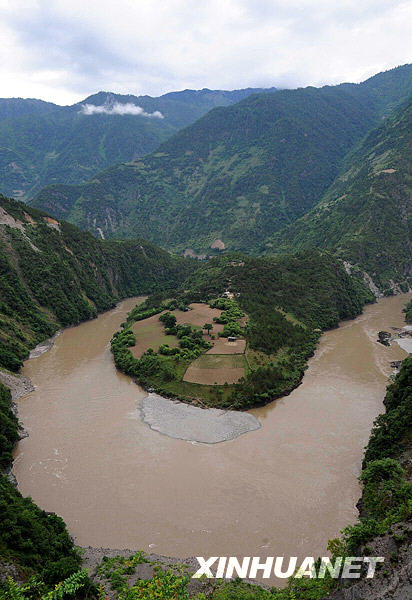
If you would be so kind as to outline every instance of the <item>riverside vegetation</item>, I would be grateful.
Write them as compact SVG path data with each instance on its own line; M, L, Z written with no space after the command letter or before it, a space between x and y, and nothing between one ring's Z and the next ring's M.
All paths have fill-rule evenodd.
M337 556L369 556L376 536L391 535L394 549L388 559L392 566L396 566L409 542L407 523L412 511L412 488L410 466L407 459L411 451L412 356L404 360L400 371L388 389L385 400L386 412L376 419L365 454L362 473L360 477L363 487L361 516L356 524L345 529L341 538L330 541L328 547L333 559ZM342 581L333 579L327 574L324 579L290 579L285 589L267 589L257 585L251 585L238 580L228 582L217 580L201 582L201 590L194 589L189 570L183 567L160 565L140 552L130 557L104 558L97 570L98 582L102 584L100 588L91 586L83 571L76 571L58 590L46 596L47 584L38 577L20 585L11 579L0 585L0 597L15 600L23 600L40 597L42 593L49 599L68 597L82 591L90 597L105 598L107 588L118 600L151 600L156 597L165 600L321 600L327 597L333 599L343 585ZM387 578L389 565L379 566L374 580L368 580L368 597L373 597L373 586ZM154 567L152 576L148 579L135 578L136 570L141 563L149 563ZM26 527L30 520L30 513L26 513ZM356 585L353 580L348 585Z
M6 225L0 229L0 366L15 371L19 369L31 348L44 339L53 335L60 327L75 324L94 317L100 312L113 307L120 298L151 292L159 288L175 287L197 266L195 261L174 257L144 240L122 241L101 241L64 222L58 223L45 214L16 201L0 196L0 222Z
M112 350L117 367L138 380L143 385L161 394L190 402L199 402L208 406L241 409L265 403L289 392L298 385L322 331L335 326L343 319L352 318L360 313L365 302L373 301L373 297L360 279L348 275L340 264L327 253L311 252L276 258L252 258L241 255L227 256L211 260L199 267L170 298L170 292L154 295L131 311L121 330L112 339ZM204 302L224 310L217 321L225 324L220 336L245 336L247 344L245 376L236 384L227 385L201 385L183 380L190 363L211 348L207 337L203 337L200 329L176 324L176 317L165 311L185 309L193 302ZM160 346L157 351L150 347L140 358L134 357L130 349L136 342L136 335L132 329L134 323L160 313L165 326L165 333L179 338L178 347ZM245 313L250 318L243 328L238 321ZM220 297L226 291L233 293L234 299Z
M405 310L405 317L406 321L408 324L412 324L412 299L407 305L404 310Z

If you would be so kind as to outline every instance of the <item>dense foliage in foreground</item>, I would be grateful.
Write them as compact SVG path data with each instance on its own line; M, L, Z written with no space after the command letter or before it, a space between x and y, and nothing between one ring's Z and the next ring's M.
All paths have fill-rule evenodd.
M137 378L144 386L153 388L159 393L191 402L198 398L210 405L240 409L268 402L291 391L301 381L308 359L312 355L321 332L336 325L343 319L352 318L360 313L365 302L374 300L372 294L366 289L361 281L347 274L340 263L327 254L314 251L296 255L258 259L235 255L209 261L198 268L175 294L175 304L186 305L194 301L209 302L227 290L232 291L240 308L250 316L244 332L248 344L247 357L249 368L244 378L237 384L229 386L208 386L184 383L182 379L190 358L174 351L168 356L148 352L140 359L135 359L129 349L136 342L130 327L134 321L170 308L170 303L163 302L166 294L151 299L132 312L122 331L115 335L112 344L116 365L126 373Z
M151 244L141 240L117 241L98 240L91 235L80 231L68 223L53 221L46 215L19 202L0 196L0 223L10 223L0 226L0 365L14 371L19 368L33 346L51 335L61 326L71 325L96 316L99 312L113 307L120 298L151 292L159 287L163 289L179 284L196 266L195 261L174 257Z

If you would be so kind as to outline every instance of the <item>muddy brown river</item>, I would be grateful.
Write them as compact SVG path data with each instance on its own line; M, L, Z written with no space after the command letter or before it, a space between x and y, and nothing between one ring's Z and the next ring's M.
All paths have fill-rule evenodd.
M173 556L318 556L325 552L327 541L358 517L355 504L361 494L357 483L363 451L374 419L381 411L391 360L403 359L407 353L396 344L388 348L376 343L377 331L405 324L401 310L411 294L379 300L377 304L366 307L363 315L324 334L300 387L287 397L251 412L262 422L262 428L221 444L205 445L170 438L153 431L141 421L138 406L144 392L127 377L115 371L109 348L109 340L136 301L128 299L97 319L63 331L49 352L27 361L22 374L30 377L37 390L18 401L19 417L30 434L16 449L14 471L22 494L31 496L43 509L61 514L79 545L140 549Z

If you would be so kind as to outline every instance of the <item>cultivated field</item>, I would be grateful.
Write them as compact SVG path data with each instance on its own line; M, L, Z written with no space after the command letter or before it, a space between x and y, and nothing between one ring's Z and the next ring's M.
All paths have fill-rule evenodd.
M232 384L237 382L245 373L245 360L242 354L215 355L205 354L196 359L188 368L183 378L184 381L206 385L224 385L225 383Z
M212 308L203 303L193 303L188 311L173 310L172 314L176 317L177 324L187 324L201 329L205 323L211 323L213 327L211 334L217 337L213 340L210 335L204 334L205 339L214 345L213 347L190 364L183 376L183 382L212 386L236 383L239 379L245 375L245 360L244 355L246 344L245 340L239 339L234 342L230 342L225 338L219 338L218 333L223 331L225 325L215 323L212 318L219 317L222 312L220 309ZM135 358L140 358L149 347L157 351L160 345L167 344L171 347L178 347L179 341L175 336L164 335L164 325L159 319L160 314L156 314L150 318L134 323L131 328L136 338L136 346L129 348Z

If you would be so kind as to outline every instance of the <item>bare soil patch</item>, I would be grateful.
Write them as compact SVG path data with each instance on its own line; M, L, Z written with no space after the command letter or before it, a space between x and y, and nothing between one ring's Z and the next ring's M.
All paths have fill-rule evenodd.
M135 335L136 339L136 345L130 348L132 353L135 358L140 358L149 348L153 348L156 352L161 344L167 344L171 347L178 347L178 339L174 336L167 336L164 332L164 325L159 319L160 314L157 314L144 320L138 321L132 325L131 329Z
M227 338L221 338L214 340L210 340L214 345L206 354L210 355L217 354L221 355L238 354L243 354L245 351L246 341L243 339L239 339L234 342L228 342ZM208 336L205 338L209 340Z
M179 340L174 336L165 335L164 330L164 324L159 319L160 313L135 323L130 327L136 338L136 345L130 348L132 353L135 358L140 358L149 348L153 348L156 352L161 344L167 344L171 347L178 347ZM217 335L219 331L223 331L224 326L213 322L213 318L220 316L222 311L218 309L212 309L207 304L199 303L194 303L190 305L191 310L185 311L175 310L171 312L176 316L177 324L188 324L197 327L202 328L205 323L212 323L213 327L212 333ZM215 341L207 336L207 339L212 342Z
M202 328L205 323L209 323L213 324L213 328L212 333L222 331L224 326L213 322L213 317L219 317L222 311L214 308L210 308L207 304L199 303L193 303L188 306L193 309L185 312L178 310L172 311L172 314L177 318L177 324L188 324Z
M223 241L220 239L216 239L211 243L210 247L213 249L223 250L225 249L225 245Z

